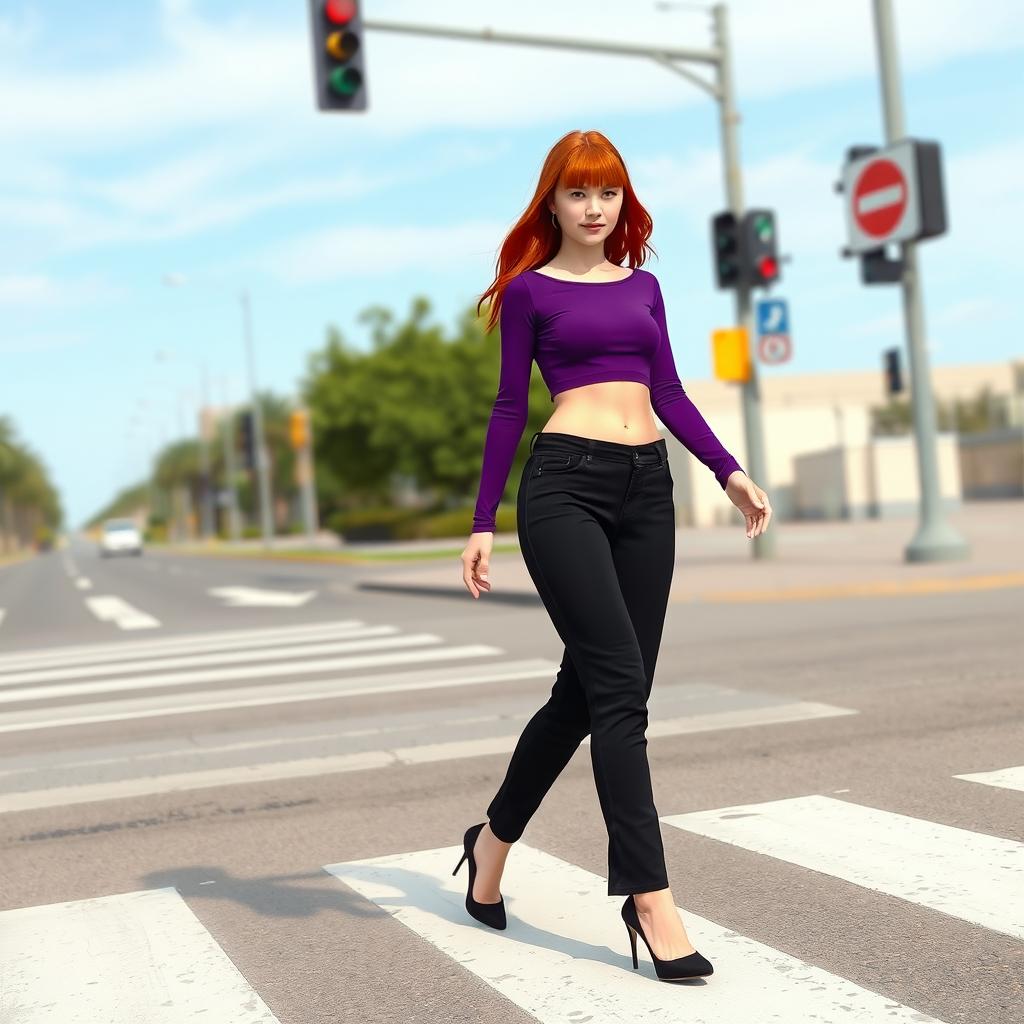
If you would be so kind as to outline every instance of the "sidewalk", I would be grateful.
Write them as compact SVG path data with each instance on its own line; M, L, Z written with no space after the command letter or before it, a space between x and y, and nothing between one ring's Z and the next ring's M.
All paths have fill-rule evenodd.
M1024 588L1024 501L970 502L947 514L947 520L967 541L971 551L966 559L948 562L906 563L903 552L917 531L917 518L824 522L799 521L773 522L768 529L777 531L775 559L757 560L742 526L679 529L676 541L676 564L670 601L747 601L823 599L833 597L900 595L998 588ZM446 560L398 568L392 564L365 575L357 587L425 595L469 594L462 580L458 555ZM539 601L519 550L493 553L489 572L493 589L479 600ZM497 534L494 547L517 540L515 535Z

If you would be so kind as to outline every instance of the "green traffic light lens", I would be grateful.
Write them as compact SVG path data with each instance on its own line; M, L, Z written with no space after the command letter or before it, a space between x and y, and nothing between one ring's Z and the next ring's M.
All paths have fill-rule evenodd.
M351 67L337 68L329 73L328 82L332 91L341 96L352 96L362 86L362 76L358 69Z

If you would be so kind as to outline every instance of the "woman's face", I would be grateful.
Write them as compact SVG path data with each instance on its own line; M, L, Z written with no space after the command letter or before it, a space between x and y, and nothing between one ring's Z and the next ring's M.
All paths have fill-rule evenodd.
M601 246L617 224L622 204L623 190L621 186L605 185L556 189L553 196L553 206L549 205L558 219L563 237L588 246ZM593 229L586 225L594 225Z

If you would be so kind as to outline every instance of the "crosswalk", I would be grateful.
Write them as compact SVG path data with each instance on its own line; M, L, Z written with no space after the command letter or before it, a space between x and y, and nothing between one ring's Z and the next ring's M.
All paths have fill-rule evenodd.
M109 744L47 751L45 757L0 755L0 815L122 798L509 753L558 666L546 658L515 658L498 646L450 641L436 634L355 618L251 630L232 630L11 653L0 657L0 734L110 723ZM372 857L319 864L326 884L357 895L403 926L391 935L407 962L440 954L490 988L497 1003L503 999L544 1024L589 1020L599 1024L653 1019L691 1024L945 1022L885 991L867 988L836 964L835 950L820 948L800 958L731 927L723 905L720 920L680 906L691 939L716 965L713 977L683 987L659 984L641 943L641 971L633 970L618 896L608 897L604 878L531 843L529 833L512 849L502 885L509 911L509 929L494 933L465 913L466 868L453 878L459 846L385 850ZM45 1021L173 1024L200 1018L224 1024L272 1024L280 1019L259 991L262 979L244 977L221 945L237 948L242 940L198 919L193 896L165 886L0 911L0 1015L25 1024ZM675 830L715 844L723 878L729 876L731 860L754 851L772 866L808 871L821 887L857 886L883 911L893 899L922 916L939 912L985 935L1024 939L1024 842L863 804L843 790L681 812L662 808L666 841ZM149 748L130 741L137 720L294 703L478 686L472 710L392 705L386 713L351 710L333 720L234 729L200 744L168 736ZM659 670L649 737L798 722L855 714L855 709L700 684L675 685L668 671ZM1011 800L1024 790L1024 766L974 762L953 776L967 801L990 786Z
M258 629L224 631L13 653L0 657L0 735L106 723L112 727L110 749L47 759L47 763L0 761L0 814L158 793L458 759L512 751L524 721L535 709L537 698L520 692L515 683L551 682L559 666L546 658L518 658L492 644L451 642L441 635L354 618ZM144 719L212 715L218 712L465 687L489 688L471 716L433 710L418 712L410 722L393 710L362 723L346 722L317 734L283 723L270 734L254 734L245 740L251 759L240 765L238 739L160 750L158 770L148 770L144 756L118 750L116 729ZM666 679L652 701L651 737L817 719L857 713L847 707L692 684L681 687Z
M523 841L514 847L501 882L509 913L509 928L499 933L478 924L464 912L466 874L451 875L462 848L444 846L321 865L326 876L386 912L406 929L404 960L439 952L542 1024L588 1019L615 1024L651 1019L692 1024L790 1024L794 1022L874 1024L885 1021L943 1024L943 1020L839 974L681 907L691 939L716 965L714 976L684 988L658 983L648 958L641 956L641 971L632 970L627 934L617 913L623 897L606 895L605 878ZM20 1024L154 1021L175 1024L200 1017L223 1024L268 1024L279 1020L174 888L164 887L0 912L0 967L6 1008ZM852 881L884 899L891 897L1015 937L1023 936L1024 844L816 794L662 817L663 825L762 853L772 861L811 869L824 885ZM1012 766L997 773L1019 776L1024 766Z

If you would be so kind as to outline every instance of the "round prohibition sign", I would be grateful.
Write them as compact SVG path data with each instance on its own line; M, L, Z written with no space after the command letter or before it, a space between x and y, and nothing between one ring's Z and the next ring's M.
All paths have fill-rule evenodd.
M792 350L790 336L782 334L763 334L758 341L758 355L761 362L767 364L774 364L786 362L790 359Z
M881 239L890 234L898 225L906 212L909 198L909 189L903 173L899 166L891 160L882 158L868 163L861 172L854 185L852 201L852 212L855 222L860 230L871 237Z

